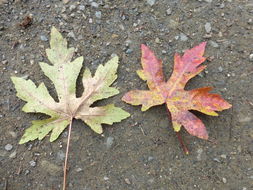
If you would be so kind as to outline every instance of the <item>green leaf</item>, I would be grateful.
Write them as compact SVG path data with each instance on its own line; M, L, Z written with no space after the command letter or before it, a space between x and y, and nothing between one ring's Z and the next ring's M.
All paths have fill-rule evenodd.
M104 65L99 65L94 76L93 76L88 68L84 72L82 81L83 83L84 91L81 97L76 98L76 81L81 69L83 61L83 57L79 57L73 60L74 48L68 48L66 39L53 27L51 32L50 49L45 50L51 65L43 62L39 64L45 75L51 80L55 87L58 97L57 103L50 95L44 83L41 83L38 87L30 80L26 80L16 77L11 77L16 89L18 97L27 102L22 109L25 112L29 112L42 113L48 115L50 119L32 121L32 126L25 130L25 133L19 143L22 144L37 139L41 140L51 132L50 142L55 141L74 118L83 120L92 130L99 134L103 132L102 128L102 124L113 124L114 122L118 122L130 116L130 114L120 108L116 107L112 104L100 107L92 107L93 102L110 97L120 93L116 88L109 86L117 79L118 57L116 56L110 60Z

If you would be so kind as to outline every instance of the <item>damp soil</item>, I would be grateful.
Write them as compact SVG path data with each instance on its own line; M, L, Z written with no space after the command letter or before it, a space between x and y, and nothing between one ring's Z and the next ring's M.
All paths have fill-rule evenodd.
M121 94L98 103L102 105L112 102L131 113L131 117L111 126L104 125L104 133L100 135L96 134L82 122L78 120L74 121L70 148L67 186L69 190L101 190L105 189L116 190L189 190L193 189L206 190L253 190L253 66L253 2L249 0L108 0L80 0L76 1L42 0L0 0L0 163L0 190L56 190L61 189L63 177L63 166L67 137L67 130L54 142L50 144L48 136L42 141L37 140L22 145L18 143L26 128L30 126L32 120L45 118L43 115L25 113L20 110L25 103L16 97L16 92L9 77L18 76L33 80L37 84L45 82L52 97L57 98L55 90L49 79L44 76L38 64L40 61L48 62L44 50L49 47L49 33L52 26L57 27L68 40L70 46L76 48L75 57L82 55L84 59L83 67L88 67L94 72L97 66L104 63L116 54L120 57L117 82L113 84L120 90ZM140 61L140 44L147 44L163 62L165 76L169 77L172 70L174 52L181 53L203 41L207 41L207 48L205 53L207 69L189 82L186 88L190 89L206 86L214 86L213 92L221 94L234 107L220 113L218 118L195 113L206 125L211 140L207 141L191 136L183 130L181 134L190 151L190 155L185 155L172 128L171 121L164 106L154 107L145 112L141 112L140 107L128 105L121 101L123 94L131 89L147 89L146 84L139 79L135 71L141 68ZM76 88L81 94L80 79Z

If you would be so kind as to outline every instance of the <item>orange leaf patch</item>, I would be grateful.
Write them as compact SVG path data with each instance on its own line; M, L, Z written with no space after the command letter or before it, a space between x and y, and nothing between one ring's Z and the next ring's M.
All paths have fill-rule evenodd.
M143 44L141 46L142 53L141 62L143 70L136 71L140 78L146 81L149 88L149 90L136 90L130 91L123 96L122 100L133 105L142 105L142 111L147 111L150 107L166 103L167 108L171 114L173 127L176 132L180 131L182 125L191 135L204 139L208 139L208 135L205 127L202 121L188 110L196 110L205 114L213 116L217 116L216 111L221 111L230 108L232 105L227 102L218 94L209 93L212 89L212 87L205 87L187 91L184 89L187 82L201 72L206 66L201 65L206 59L203 55L205 50L206 42L204 42L199 45L189 50L186 50L182 58L179 54L175 54L174 61L174 69L170 79L166 82L164 78L162 67L162 61L157 59L153 52L148 47Z

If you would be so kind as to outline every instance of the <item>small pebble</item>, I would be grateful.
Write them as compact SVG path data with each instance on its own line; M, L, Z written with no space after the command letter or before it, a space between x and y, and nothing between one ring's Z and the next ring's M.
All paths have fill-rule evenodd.
M84 5L81 5L77 8L81 11L84 11L85 10L85 6Z
M99 4L95 2L92 2L91 5L92 7L97 8L99 7Z
M130 54L134 51L131 49L127 49L126 52L126 54Z
M211 26L211 24L209 22L205 24L205 29L207 33L210 33L212 29Z
M16 154L17 154L16 150L10 154L9 157L10 158L16 158Z
M101 19L102 15L101 11L96 11L95 14L96 18Z
M114 140L114 138L112 137L108 137L106 141L106 148L109 149L112 147Z
M227 183L227 179L226 178L222 178L223 183L226 184Z
M33 160L32 160L29 162L30 166L35 167L36 166L36 162Z
M12 138L17 138L17 133L16 133L13 131L9 131L9 135L10 134ZM23 78L23 77L22 76L22 78ZM28 78L28 77L27 76L27 78Z
M212 159L216 162L220 163L220 160L217 158Z
M71 5L69 8L71 12L72 11L76 9L76 6L75 5Z
M224 71L223 70L223 69L220 65L218 68L219 73L220 72Z
M209 41L210 45L215 48L218 48L219 47L219 43L218 45L217 43L213 41Z
M181 33L180 34L180 40L183 41L187 41L188 39L188 38L185 34Z
M253 62L253 53L249 55L249 60Z
M75 33L74 35L73 31L72 31L68 33L67 37L74 38L72 39L76 40Z
M116 53L112 53L111 56L112 59L114 57L118 55Z
M110 179L106 176L104 176L104 180L106 180L106 181Z
M149 162L154 160L154 157L150 156L149 155L148 160Z
M123 179L125 180L126 184L130 185L131 183L129 179L127 178Z
M221 3L219 7L222 9L226 6L225 5L224 3Z
M153 6L155 4L156 0L147 0L147 3L151 6Z
M9 62L7 60L3 60L2 63L3 64L7 64Z
M166 54L168 52L166 50L162 50L162 54Z
M25 173L23 174L27 175L31 172L29 170L25 170Z
M197 160L199 161L203 160L201 158L202 152L203 154L203 149L201 148L200 147L197 151Z
M224 154L223 153L220 157L224 159L226 159L228 157Z
M43 41L48 41L48 38L46 36L42 35L41 34L40 39Z
M11 151L13 148L14 147L10 144L6 144L5 147L6 152L7 151Z
M76 172L80 172L84 170L82 168L78 168L77 167Z
M156 43L160 43L160 39L158 38L156 38L155 41Z
M166 11L167 16L168 15L171 15L172 11L169 7Z

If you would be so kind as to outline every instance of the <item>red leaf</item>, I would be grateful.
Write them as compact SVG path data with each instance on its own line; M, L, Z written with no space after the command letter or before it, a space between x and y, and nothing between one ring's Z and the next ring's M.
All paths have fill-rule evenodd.
M227 102L218 94L208 93L213 89L210 87L205 87L187 91L184 89L187 82L201 72L206 66L201 65L206 59L203 55L205 50L206 42L204 42L199 45L189 50L186 50L182 58L179 54L175 54L174 61L174 70L169 80L165 83L162 67L162 61L157 59L152 51L145 45L141 44L142 56L141 61L143 69L137 72L141 79L146 80L150 90L142 91L144 90L134 90L127 93L123 96L122 100L133 105L142 105L142 111L145 111L151 107L154 106L166 103L167 108L171 114L173 127L175 131L179 131L182 125L191 135L204 139L208 139L208 135L205 127L201 120L196 117L193 113L189 112L189 110L196 110L205 114L215 116L219 115L214 111L221 111L229 108L232 106Z

